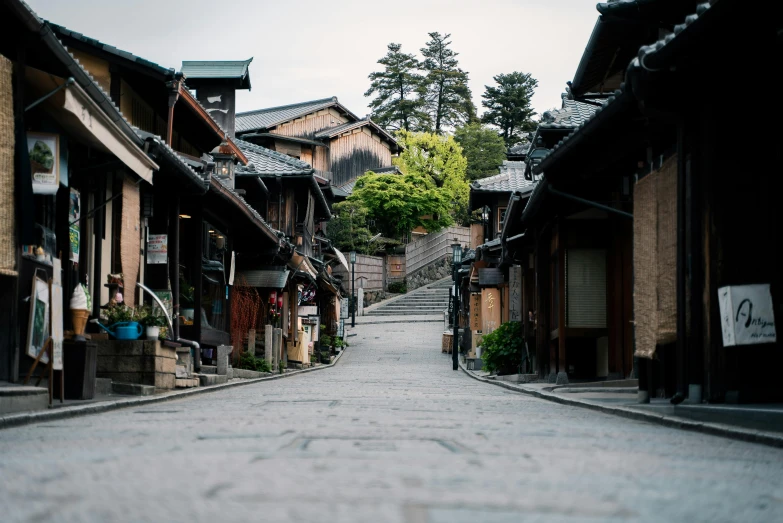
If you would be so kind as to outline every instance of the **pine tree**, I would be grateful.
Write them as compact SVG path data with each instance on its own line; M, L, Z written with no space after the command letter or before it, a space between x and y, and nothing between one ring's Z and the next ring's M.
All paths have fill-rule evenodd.
M424 100L426 110L430 116L431 129L439 134L449 127L456 127L475 118L476 109L471 99L472 94L468 86L468 73L458 67L457 53L450 49L450 34L442 35L436 31L428 34L431 39L421 50L423 57L422 68L425 74L422 96Z
M428 116L423 112L422 101L418 96L424 76L419 73L420 63L414 55L401 52L401 44L391 43L387 47L389 52L377 62L385 67L383 71L370 73L369 78L372 82L370 87L364 94L367 98L375 93L375 98L371 101L372 117L379 125L391 130L401 130L412 131L420 129Z
M481 122L497 127L507 146L513 145L522 141L522 133L534 130L535 125L531 118L536 114L531 107L531 100L538 83L529 73L514 72L507 74L499 74L493 78L498 86L485 86L482 104L488 110L482 115Z

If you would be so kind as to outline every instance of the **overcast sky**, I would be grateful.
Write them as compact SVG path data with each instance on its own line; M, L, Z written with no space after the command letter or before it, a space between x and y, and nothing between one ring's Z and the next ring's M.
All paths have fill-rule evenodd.
M252 90L238 93L238 112L334 96L360 117L369 112L364 94L369 85L368 75L375 70L389 42L401 42L403 51L419 53L431 31L450 33L462 69L469 72L474 102L481 112L481 95L495 74L517 71L529 72L540 82L532 103L538 113L560 105L560 94L572 78L598 15L595 0L403 0L380 2L376 0L186 0L26 0L41 17L163 65L181 70L181 60L232 60L254 58L250 68Z

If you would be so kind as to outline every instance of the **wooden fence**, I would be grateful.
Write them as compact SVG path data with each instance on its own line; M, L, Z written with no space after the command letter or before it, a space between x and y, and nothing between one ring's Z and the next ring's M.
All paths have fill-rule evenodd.
M406 247L406 275L409 275L430 264L437 261L442 258L451 255L452 250L451 246L455 239L464 246L471 247L470 233L470 229L466 227L450 227L437 233L427 235L413 242L409 243Z
M355 275L356 289L360 288L362 281L366 290L386 290L386 263L385 258L381 257L372 256L357 254L355 266ZM343 266L339 265L332 270L334 274L342 277L343 287L352 292L351 285L351 270L346 270Z

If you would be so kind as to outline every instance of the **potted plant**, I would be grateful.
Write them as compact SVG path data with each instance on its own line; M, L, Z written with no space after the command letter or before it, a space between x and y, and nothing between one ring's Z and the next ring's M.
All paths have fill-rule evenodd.
M148 340L155 340L159 338L160 334L160 328L166 326L166 320L164 316L149 305L146 305L141 308L139 315L139 323L146 328L146 336Z

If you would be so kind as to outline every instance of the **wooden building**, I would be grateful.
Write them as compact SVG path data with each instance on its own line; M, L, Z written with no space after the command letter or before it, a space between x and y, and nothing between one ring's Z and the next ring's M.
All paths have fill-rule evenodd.
M319 175L325 178L335 187L344 187L366 172L392 167L392 157L398 153L399 146L393 137L369 118L361 119L339 103L335 97L240 113L236 117L236 134L242 139L301 160L311 165Z

